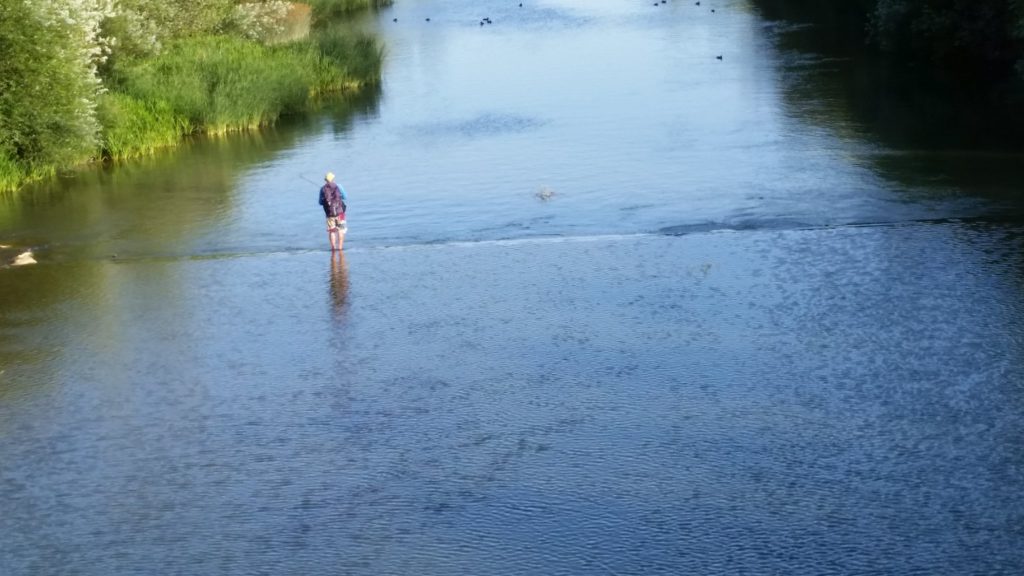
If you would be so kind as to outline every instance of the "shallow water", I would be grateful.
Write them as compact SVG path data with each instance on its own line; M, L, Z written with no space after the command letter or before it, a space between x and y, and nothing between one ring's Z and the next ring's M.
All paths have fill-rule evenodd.
M744 2L651 4L613 0L467 3L439 1L405 2L359 24L380 30L390 48L382 92L255 135L204 141L145 162L83 174L3 200L3 243L34 248L40 265L0 270L0 574L686 574L1017 574L1024 570L1024 456L1022 452L1024 229L1019 220L1020 152L991 146L942 147L891 138L843 104L842 65L791 46L786 26L766 21ZM350 233L342 261L327 254L314 183L329 168L350 192Z

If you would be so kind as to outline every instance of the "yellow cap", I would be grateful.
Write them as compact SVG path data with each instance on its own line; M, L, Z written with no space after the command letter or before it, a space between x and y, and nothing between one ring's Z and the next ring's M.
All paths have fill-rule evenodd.
M334 180L335 176L332 172L327 172L325 177L326 181L328 181L330 182Z

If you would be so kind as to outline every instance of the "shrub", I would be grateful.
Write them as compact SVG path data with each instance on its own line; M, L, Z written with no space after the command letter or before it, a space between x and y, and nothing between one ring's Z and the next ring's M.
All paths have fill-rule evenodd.
M280 0L270 0L261 2L240 2L234 6L232 11L222 27L222 30L252 40L265 42L278 37L283 33L288 15L291 10L292 3Z
M108 79L117 62L153 56L160 53L167 44L177 38L215 34L229 22L236 3L235 0L118 0L115 11L101 23L104 36L108 37L112 46L109 62L100 69L103 77Z
M872 38L883 51L899 55L908 60L927 62L940 69L961 73L999 75L1010 69L1022 54L1019 26L1021 22L1021 6L1013 0L993 0L986 2L967 0L878 0L872 14L871 30Z
M286 16L280 36L271 40L294 40L307 37L310 32L312 16L311 12L311 8L308 4L298 3L293 3L290 8Z
M5 174L19 173L31 178L53 173L57 167L83 161L95 153L99 125L95 117L95 101L100 88L94 65L101 52L98 43L98 23L102 15L97 1L46 1L8 0L0 5L0 88L0 150L4 154ZM10 168L11 163L20 166L16 172Z

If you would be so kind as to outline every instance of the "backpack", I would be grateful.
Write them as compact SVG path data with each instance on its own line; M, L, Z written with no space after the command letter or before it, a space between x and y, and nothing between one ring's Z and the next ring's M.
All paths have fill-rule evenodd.
M345 202L341 199L340 190L336 187L329 186L325 184L320 190L319 199L318 203L324 208L325 212L328 216L336 216L344 214L347 209ZM340 206L340 210L336 211L333 209L337 206Z

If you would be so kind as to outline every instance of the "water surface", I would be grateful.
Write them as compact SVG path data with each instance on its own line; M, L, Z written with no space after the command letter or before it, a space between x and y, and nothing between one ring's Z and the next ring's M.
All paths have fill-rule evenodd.
M533 1L477 2L407 1L355 24L378 31L389 46L384 85L376 92L256 134L202 141L142 162L88 171L2 199L2 243L35 249L38 266L0 269L0 574L852 574L1017 574L1024 570L1024 453L1020 451L1024 334L1020 149L957 132L885 131L850 98L856 64L807 47L797 26L768 18L746 2ZM328 254L314 183L330 169L350 192L350 231L343 259Z

